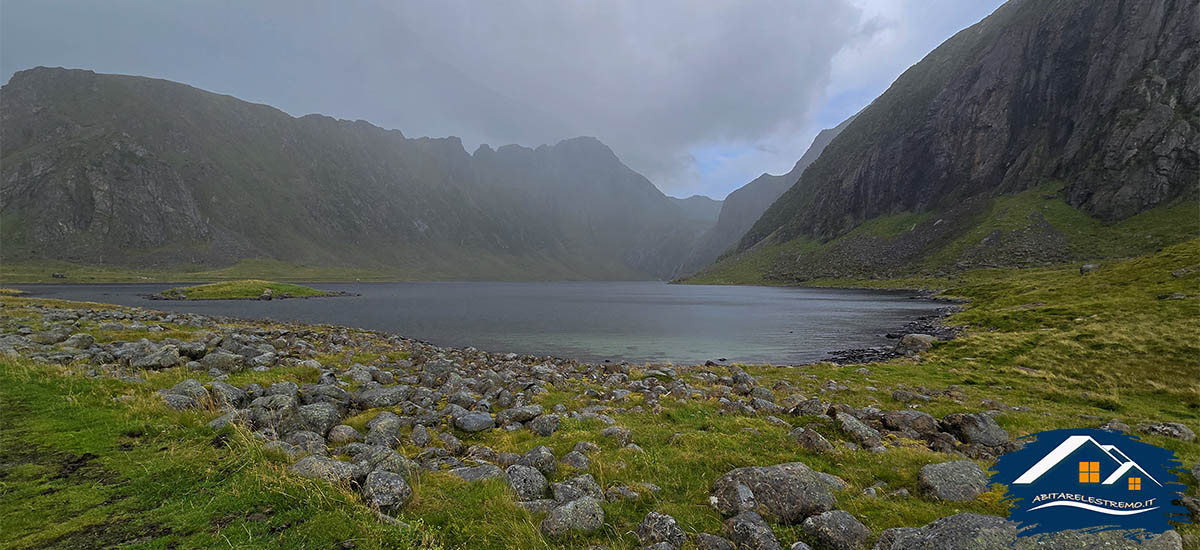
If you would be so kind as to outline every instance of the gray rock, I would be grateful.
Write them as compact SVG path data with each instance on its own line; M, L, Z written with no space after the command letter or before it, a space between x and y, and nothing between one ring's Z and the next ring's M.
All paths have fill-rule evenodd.
M834 451L834 447L829 441L816 431L806 427L802 426L794 429L790 432L790 436L804 449L816 453L825 453Z
M385 412L379 415L367 424L368 430L365 439L366 444L382 446L390 448L401 444L401 432L403 425L399 418L392 413Z
M665 543L676 549L681 548L686 540L686 535L672 516L653 511L648 513L636 531L639 542L644 545L649 545L659 543Z
M201 405L190 397L177 394L164 394L162 397L164 402L167 407L176 410L183 410L197 408Z
M183 342L177 345L178 349L181 356L194 360L202 358L205 354L207 350L206 342L197 341L193 342Z
M929 550L935 548L966 548L982 550L1024 550L1131 549L1178 550L1182 548L1182 541L1177 532L1171 531L1155 536L1140 538L1124 530L1112 530L1096 532L1067 531L1037 536L1017 537L1017 526L1003 517L964 513L939 519L917 529L889 530L888 537L881 536L876 546L876 550ZM889 541L890 546L880 546Z
M789 413L798 416L822 416L826 415L829 405L818 398L810 398L800 402L789 411Z
M478 466L457 468L450 470L450 473L466 481L472 482L487 479L499 479L504 477L505 472L497 466L489 464L479 465Z
M751 511L744 511L725 521L725 528L726 534L738 550L781 550L781 546L770 528L759 514Z
M551 488L554 500L561 503L569 502L580 498L589 497L599 500L603 498L603 494L599 485L591 474L584 474L567 480L551 484Z
M495 427L495 423L490 415L484 412L470 412L454 419L454 423L457 428L466 432L478 432L491 429Z
M62 343L65 347L77 349L86 349L91 347L95 343L95 339L91 335L84 333L73 334Z
M408 386L391 386L361 391L353 396L353 400L358 407L362 409L366 409L390 407L400 404L411 395L412 391Z
M540 524L540 529L544 536L551 537L560 537L573 532L586 533L594 532L603 526L605 515L598 499L590 497L584 497L561 505L553 509Z
M310 431L301 430L288 434L284 439L284 441L301 449L307 453L324 456L328 454L325 440L320 434Z
M500 411L496 416L496 424L501 426L516 422L526 422L540 416L543 412L543 406L536 404L517 407L514 407Z
M548 437L558 430L561 420L560 414L544 414L529 421L525 425L528 429L539 436Z
M323 436L328 433L330 429L339 424L341 420L341 414L336 406L328 403L320 402L299 407L299 411L304 427Z
M588 470L590 467L590 459L582 453L578 451L570 451L563 456L559 462L578 470Z
M882 531L873 548L875 550L890 550L894 542L902 537L918 531L918 528L900 527L898 528L892 528Z
M284 434L305 428L295 397L284 395L272 395L256 398L250 404L250 418L254 429L273 428L277 433Z
M389 513L402 507L410 498L413 491L403 476L395 473L383 471L375 471L367 475L363 488L364 496L368 504L384 512Z
M896 352L907 355L911 355L921 353L930 349L935 339L932 335L926 334L915 333L913 334L907 334L901 337L895 349Z
M359 471L353 464L320 456L311 455L299 460L289 468L290 472L304 477L334 482L350 481L359 475Z
M1090 264L1082 264L1079 269L1080 275L1085 275L1091 273L1100 269L1100 266L1097 264L1088 263Z
M803 524L803 529L816 543L819 550L866 550L870 530L852 515L844 510L833 510L809 517Z
M195 379L185 379L174 386L167 392L173 394L187 396L202 406L210 402L209 392Z
M265 391L265 395L286 395L296 397L298 398L299 392L299 387L296 383L288 381L282 381L270 385Z
M452 455L461 455L464 449L464 445L457 437L450 433L446 432L438 433L438 438L441 439L444 449Z
M135 359L131 364L132 367L138 369L148 369L155 370L175 367L183 363L176 347L172 345L164 345L156 351L147 355Z
M518 501L517 504L532 514L541 514L548 513L559 504L552 499L537 499L529 501Z
M868 448L876 447L882 444L882 437L878 431L865 424L857 418L844 412L835 412L834 418L840 426L843 432L847 433L851 438L861 445Z
M988 489L988 475L975 463L968 460L959 460L945 463L924 465L919 471L917 483L918 489L924 496L939 500L957 502L965 502L973 500Z
M30 339L38 344L49 345L57 344L68 339L71 335L70 330L60 327L33 334Z
M1138 427L1138 431L1143 433L1174 438L1186 442L1191 442L1195 440L1195 433L1185 425L1173 422L1162 422L1154 424L1143 424Z
M800 523L809 516L833 509L836 501L830 488L811 468L799 461L763 467L743 467L730 471L715 482L710 495L710 502L717 511L726 516L732 516L744 511L762 511L781 523L788 524Z
M552 451L547 446L538 446L526 452L516 463L536 468L545 475L550 476L557 472L557 461Z
M540 499L545 494L549 484L545 476L535 468L519 464L515 464L508 467L505 471L506 478L510 486L517 495L519 500L529 500Z
M797 541L792 544L789 548L789 550L812 550L812 548L807 544L801 541Z
M229 408L240 408L244 406L248 400L248 395L242 390L230 384L220 381L213 381L208 384L208 388L213 402L216 407L224 409Z
M208 423L209 427L215 430L219 430L230 424L234 424L249 428L249 411L246 409L235 409L224 414Z
M736 550L732 542L722 537L706 533L700 533L696 535L696 547L700 550Z
M301 388L299 394L302 403L306 405L321 402L329 403L338 407L339 409L344 410L348 408L352 401L350 394L345 390L332 384L316 384L312 385L306 385Z
M364 436L351 426L345 425L338 425L330 429L326 439L331 445L336 446L354 442L359 442L364 440Z
M224 372L233 372L245 369L245 358L240 355L232 353L221 349L217 349L205 355L197 361L206 370L215 368Z
M391 448L375 445L353 443L346 445L347 449L361 446L355 453L351 453L357 466L364 472L385 471L402 474L408 478L418 474L422 468L417 463L401 455Z
M418 447L426 447L431 443L432 437L427 429L423 425L419 425L414 426L409 439L412 444Z
M977 413L972 414L960 413L952 413L943 418L942 423L944 430L957 438L964 443L988 446L1000 446L1008 442L1008 433L1000 427L991 416Z

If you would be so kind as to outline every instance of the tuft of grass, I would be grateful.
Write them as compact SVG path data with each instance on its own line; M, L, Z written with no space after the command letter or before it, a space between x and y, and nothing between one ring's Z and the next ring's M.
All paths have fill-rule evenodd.
M306 297L313 297L332 296L328 292L301 285L253 279L213 283L187 287L177 287L166 290L161 293L164 297L175 299L196 300L229 299L258 299L267 289L271 290L273 298Z

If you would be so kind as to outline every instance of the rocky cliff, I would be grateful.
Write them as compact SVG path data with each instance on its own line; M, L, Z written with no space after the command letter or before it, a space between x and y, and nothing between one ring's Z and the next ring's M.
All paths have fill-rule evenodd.
M1055 203L1038 206L1057 211L1061 202L1073 211L1061 214L1081 224L1119 225L1144 212L1170 210L1172 219L1197 221L1197 209L1179 211L1180 203L1196 204L1200 172L1200 9L1195 1L1115 2L1013 0L979 23L955 35L906 72L837 136L795 185L780 197L741 239L735 250L745 253L794 242L815 242L823 248L806 254L785 255L772 262L771 277L787 280L826 276L869 276L911 271L941 251L939 265L1021 265L1087 256L1061 221L1032 210L1015 223L994 223L996 232L970 233L1006 215L996 209L1000 198L1035 191ZM878 227L862 230L865 221L902 219L912 225ZM1144 235L1154 246L1168 237Z
M467 154L458 138L408 138L398 131L316 115L295 118L279 110L163 80L71 70L40 68L16 73L0 93L0 143L3 147L0 192L4 261L50 259L140 267L220 266L246 258L264 258L299 264L352 266L417 278L667 278L675 275L694 239L716 221L697 220L594 139L582 138L533 149L509 146Z

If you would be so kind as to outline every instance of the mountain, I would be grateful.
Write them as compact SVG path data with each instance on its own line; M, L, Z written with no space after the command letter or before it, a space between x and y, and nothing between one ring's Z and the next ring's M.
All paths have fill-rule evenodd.
M670 197L674 203L678 205L683 211L686 217L693 220L708 223L716 223L723 206L723 201L719 201L703 195L694 195L687 198L682 198Z
M3 146L0 186L3 261L57 260L147 268L222 266L258 258L303 265L358 267L402 278L593 279L674 277L695 240L716 221L699 219L619 160L609 148L593 138L578 138L532 149L512 145L468 154L458 138L408 138L399 131L317 115L295 118L279 110L163 80L60 69L38 68L16 73L0 92L0 142Z
M981 22L956 34L903 74L840 133L794 185L771 206L736 245L737 255L712 268L699 281L797 281L822 277L883 277L916 273L941 273L970 267L1038 265L1142 253L1200 234L1200 14L1195 1L1118 2L1011 0Z
M739 241L766 209L780 197L790 187L798 181L804 170L816 160L827 145L853 120L853 116L835 127L822 130L814 139L810 146L789 172L778 176L765 173L743 186L731 192L720 204L720 209L716 224L702 239L688 259L685 273L692 273L710 264Z

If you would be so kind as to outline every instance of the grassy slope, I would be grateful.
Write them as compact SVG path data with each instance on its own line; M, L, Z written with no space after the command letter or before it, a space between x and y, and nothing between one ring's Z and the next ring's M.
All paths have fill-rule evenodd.
M0 449L98 455L90 467L103 467L111 483L62 476L62 462L19 464L1 481L0 515L10 519L0 546L19 548L60 547L88 532L121 533L154 528L138 548L213 546L251 547L269 541L284 547L325 548L352 538L359 548L402 547L433 539L449 547L492 548L541 546L536 518L517 508L502 482L467 484L435 472L414 480L415 497L401 516L413 529L380 525L353 494L285 475L279 458L263 454L240 433L216 446L201 424L216 413L164 411L151 392L194 374L177 369L147 374L148 385L67 376L65 369L0 358L0 401L5 402ZM985 397L1029 410L1001 414L997 421L1014 436L1053 428L1094 426L1113 416L1133 425L1148 421L1177 421L1200 431L1200 301L1200 239L1145 257L1109 264L1084 277L1071 268L973 271L952 280L916 279L885 284L934 287L972 299L971 308L952 319L969 327L966 337L937 345L919 361L901 360L869 366L869 375L827 363L798 368L748 366L766 387L785 379L795 392L859 406L906 407L890 398L890 389L917 384L934 389L956 387L967 397L961 402L940 398L920 407L933 415L980 410ZM707 506L707 492L716 478L733 467L799 460L846 479L851 487L838 493L839 506L858 516L876 534L889 527L914 526L960 511L1004 514L998 488L969 503L936 503L916 496L870 498L860 492L879 480L914 493L919 466L952 458L897 440L884 456L859 451L814 456L790 443L786 430L757 417L721 415L715 402L664 400L661 412L612 415L630 429L645 455L618 449L595 436L601 425L567 419L556 434L544 439L527 431L460 434L465 444L484 443L500 451L523 451L537 444L549 445L560 456L581 439L601 443L590 471L602 485L648 481L663 487L661 493L631 503L606 503L607 527L598 534L548 544L573 548L601 542L620 549L637 547L630 532L652 509L674 515L687 532L719 532L721 519ZM278 369L270 373L241 373L235 384L285 379L312 381L315 371ZM1147 435L1148 442L1175 450L1188 467L1200 459L1200 444ZM584 405L579 386L558 389L539 398L543 404ZM4 297L3 315L20 316L19 307L41 301ZM804 537L798 527L774 527L784 545ZM821 394L827 379L845 383L850 389ZM830 439L846 439L828 424L813 425ZM364 356L321 357L345 365ZM361 428L375 411L346 421ZM1191 295L1184 300L1159 300L1178 291ZM1194 493L1197 482L1185 473L1182 478ZM134 395L129 402L113 402L118 395ZM552 481L574 475L564 469ZM815 419L788 417L795 424Z
M253 299L258 298L269 288L272 292L274 297L311 297L330 296L328 292L301 285L282 283L261 280L250 279L244 280L204 284L190 287L178 287L165 290L162 294L173 297L191 300L212 299Z
M1079 261L1137 256L1200 236L1200 203L1186 200L1152 209L1112 225L1106 225L1065 203L1057 193L1060 183L1050 182L1022 193L996 197L968 229L946 245L928 253L920 263L911 267L914 276L939 272L954 265L964 252L975 246L995 231L1007 232L1021 229L1031 224L1034 217L1042 218L1066 237L1071 256ZM764 275L773 266L786 265L798 254L815 254L843 241L865 235L893 239L908 231L922 231L921 224L937 219L934 212L896 214L866 221L847 234L825 243L799 238L781 243L768 239L742 253L725 257L712 266L682 282L697 284L789 284L791 281L772 281Z

